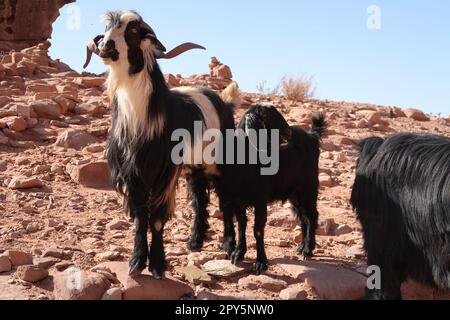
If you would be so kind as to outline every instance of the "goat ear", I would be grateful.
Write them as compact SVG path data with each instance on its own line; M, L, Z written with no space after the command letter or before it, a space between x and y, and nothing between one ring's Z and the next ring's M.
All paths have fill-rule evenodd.
M151 33L147 33L144 37L145 39L149 39L153 44L156 48L157 49L162 52L166 52L167 50L164 45L160 42L156 36L157 35L155 35Z
M246 115L245 114L244 120L245 118L245 131L248 135L248 133L250 129L257 130L266 129L266 126L264 122L259 116L254 113L250 113Z

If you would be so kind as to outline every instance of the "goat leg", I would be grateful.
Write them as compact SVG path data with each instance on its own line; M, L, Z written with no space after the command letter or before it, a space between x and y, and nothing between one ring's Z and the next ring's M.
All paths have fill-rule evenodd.
M236 235L233 220L234 214L233 210L229 207L226 207L221 204L220 206L223 213L224 229L224 233L223 248L226 253L228 258L231 259L231 254L235 251L236 247L236 238L235 240Z
M236 207L235 212L238 222L238 243L236 249L232 252L231 257L231 261L234 265L244 260L247 250L246 235L247 219L246 212L245 208Z
M318 220L319 214L317 208L316 201L307 201L305 196L302 198L299 191L291 196L290 201L293 207L293 211L296 217L300 220L303 236L302 242L298 245L297 253L303 256L305 261L313 257L313 253L316 245L315 235L318 224ZM311 199L315 199L318 197L312 193Z
M152 235L152 240L150 249L149 253L149 270L152 274L154 278L159 280L165 278L166 265L164 247L163 236L165 221L164 207L151 211L150 222L150 228Z
M267 222L267 207L264 202L264 205L260 204L260 205L255 206L255 215L254 234L256 241L257 255L255 267L256 274L259 275L263 273L268 270L268 262L265 250L264 243L264 238L265 226Z
M202 170L193 169L192 173L187 178L189 192L193 198L192 205L195 217L190 239L187 245L188 249L193 252L200 251L203 246L207 231L209 227L207 220L209 214L207 208L209 202L208 189L208 181Z
M313 253L316 245L315 235L315 231L317 227L318 223L318 214L317 209L313 208L309 210L303 210L304 214L300 216L302 227L302 232L304 229L304 236L303 240L298 249L298 254L303 255L304 259L307 260L313 257Z
M366 244L368 248L372 248L375 250L368 250L367 265L370 266L378 266L381 272L379 282L380 287L370 288L366 287L365 299L370 300L402 300L401 287L402 283L407 280L407 274L403 271L405 267L403 259L399 259L389 254L396 251L392 247L397 245L395 242L394 237L390 238L386 238L385 246L381 247L378 245L382 241L380 237L375 237L367 241ZM396 234L393 231L392 234Z
M135 217L136 227L135 237L135 241L133 253L131 259L129 263L129 276L135 276L140 275L145 268L147 263L148 255L148 241L147 237L148 227L148 213L146 209L138 209L132 206L131 206Z

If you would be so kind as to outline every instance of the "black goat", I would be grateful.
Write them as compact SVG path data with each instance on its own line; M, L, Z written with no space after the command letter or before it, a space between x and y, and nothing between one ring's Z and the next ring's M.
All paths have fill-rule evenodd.
M441 290L450 290L450 138L432 135L398 134L385 139L376 137L365 139L359 145L359 156L351 201L363 228L364 243L368 256L368 265L378 266L381 271L381 288L367 289L366 297L370 299L401 299L401 284L409 278Z
M280 131L279 170L275 175L261 175L261 168L265 167L259 162L255 164L250 164L248 156L244 165L234 164L221 167L220 177L216 178L216 190L220 198L224 214L225 232L224 246L234 264L243 260L247 250L246 239L245 235L247 222L246 211L247 207L255 207L255 217L254 234L257 244L257 259L255 267L257 275L263 272L268 268L264 244L264 232L267 219L267 204L276 201L290 201L293 206L295 215L300 219L304 236L303 240L298 249L298 253L305 257L311 257L315 248L315 232L318 222L317 200L319 183L318 178L318 165L320 153L320 139L325 129L325 120L323 115L314 116L312 132L308 133L298 127L290 127L273 105L257 105L250 108L239 124L239 129L247 133L251 130L267 129L270 137L273 128ZM259 140L255 142L251 140L249 135L243 135L248 149L257 147L260 152L265 146ZM239 230L238 243L236 248L234 228L232 223L233 215L237 217ZM266 149L270 153L270 147Z
M172 138L172 134L178 129L187 130L191 137L195 136L195 123L199 121L203 129L217 129L224 133L226 129L234 129L233 112L233 97L223 100L215 93L207 89L195 88L180 88L169 90L156 59L171 58L187 50L201 47L193 44L185 44L164 55L166 49L157 38L153 30L137 13L130 11L108 13L106 17L107 25L106 34L96 37L88 46L88 63L92 52L98 54L109 67L107 86L113 109L113 122L108 148L108 159L112 174L113 185L126 199L128 212L136 221L135 245L130 264L130 275L140 274L149 260L149 269L156 278L162 278L166 267L163 243L164 225L173 212L175 206L176 184L183 168L182 164L175 164L172 158L172 152L177 144ZM217 171L214 165L210 166L201 165L190 165L190 189L195 199L194 209L202 215L206 215L208 175L214 175ZM152 235L151 247L148 251L147 232L150 228ZM206 232L207 225L198 225L197 235ZM198 141L193 141L189 148L195 148ZM201 246L194 239L194 246Z

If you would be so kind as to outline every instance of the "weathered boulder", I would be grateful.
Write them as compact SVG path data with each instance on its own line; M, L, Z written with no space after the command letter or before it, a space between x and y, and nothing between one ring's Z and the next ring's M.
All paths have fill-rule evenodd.
M408 118L414 119L414 120L423 122L431 120L430 119L423 111L416 109L405 109L404 112Z
M284 289L280 292L279 297L283 300L306 300L308 296L307 292L304 290L298 288L292 287Z
M10 117L8 117L1 119L1 122L5 123L8 128L14 131L19 132L25 131L27 128L27 124L26 120L22 117L14 116Z
M279 266L296 279L302 281L316 293L319 298L326 300L354 300L363 297L367 281L365 277L351 269L347 269L339 265L310 261L302 261L281 260L277 261Z
M111 284L106 277L97 273L78 270L77 268L70 268L62 272L60 272L54 275L54 292L56 300L101 300L105 292L110 288Z
M11 271L12 267L12 264L10 260L7 256L3 255L0 255L0 273L5 272L7 272Z
M0 51L8 51L12 49L18 51L38 44L50 38L52 33L52 25L59 15L59 9L64 5L76 1L74 0L35 0L31 1L21 0L15 1L2 1L0 8L0 24L3 26L0 29Z
M43 280L48 277L49 273L46 269L37 266L29 265L25 265L23 266L19 266L17 269L17 274L21 280L32 283L35 283L40 281Z
M124 285L123 300L177 300L185 296L193 295L193 291L191 287L184 283L175 279L167 278L163 280L159 280L152 277L152 276L144 274L133 278L129 277Z
M226 65L221 65L213 69L213 76L218 78L221 79L226 79L228 80L233 78L232 72L230 67Z
M97 115L103 112L103 108L99 104L87 103L82 103L74 107L75 114L76 113L82 115L86 114L91 115Z
M93 188L109 188L112 186L111 179L111 175L109 167L106 161L99 161L82 165L74 166L68 166L68 171L73 181L74 181L86 187Z
M335 227L336 227L336 223L335 223L334 219L331 218L327 219L319 220L318 227L316 231L316 234L322 236L332 235Z
M3 255L9 258L13 266L32 265L33 263L33 259L32 255L26 252L21 251L17 250L7 250Z
M362 110L357 112L358 115L363 117L364 119L368 121L370 125L388 125L388 123L387 121L383 119L383 115L381 112L377 111L366 110Z
M69 111L74 111L77 104L77 102L63 95L59 95L53 98L53 100L60 106L62 114L66 114Z
M204 271L195 266L191 265L183 268L180 270L183 274L184 279L190 283L196 285L201 284L199 283L204 283L208 284L213 282L212 278Z
M129 223L126 221L119 219L114 219L107 224L106 223L106 228L111 231L116 230L126 230L130 228L130 223Z
M42 257L50 257L58 259L62 259L65 257L65 253L63 249L55 248L49 248L42 253Z
M37 116L33 109L30 105L20 103L16 103L11 106L11 110L12 110L18 115L16 116L20 116L24 118L29 118L33 117L33 118Z
M319 178L319 180L320 186L325 187L333 187L334 183L332 178L329 174L325 173L320 173Z
M75 83L88 87L102 87L105 83L105 81L106 79L102 77L84 77L80 78L75 79Z
M390 109L389 107L390 115L393 118L405 118L406 116L406 115L401 108L397 107L391 107Z
M52 100L48 99L43 99L45 100L40 100L32 102L31 105L34 111L40 119L41 118L56 120L60 118L62 114L62 112L61 108L58 103Z
M15 190L24 189L42 188L43 184L39 179L35 178L19 177L20 176L16 177L13 177L8 186L8 188Z
M269 277L270 276L262 275L258 276L254 275L251 275L244 278L239 279L238 284L241 288L253 290L263 289L274 292L279 292L283 289L287 287L287 283L285 281Z
M190 286L180 281L168 277L163 280L158 280L152 277L146 269L142 275L132 278L128 276L128 264L125 262L106 262L97 266L96 268L107 268L117 275L117 279L121 282L124 287L123 290L123 300L178 300L185 296L192 296L194 293Z
M64 132L58 137L56 142L56 146L63 147L69 149L81 150L88 145L98 143L100 140L85 131L81 130L68 129Z
M38 257L33 259L33 265L34 265L41 268L47 269L60 262L61 260L57 258L51 257Z
M338 236L347 234L353 232L353 228L350 226L346 224L342 224L342 225L337 226L335 232L334 230L334 235Z
M53 92L53 93L57 92L57 89L55 85L51 85L44 83L35 83L27 86L27 91L31 92L32 93L48 93Z
M203 270L208 274L214 277L219 278L229 278L243 274L252 269L252 266L249 264L243 264L239 266L233 265L230 260L212 260L207 262L203 266Z

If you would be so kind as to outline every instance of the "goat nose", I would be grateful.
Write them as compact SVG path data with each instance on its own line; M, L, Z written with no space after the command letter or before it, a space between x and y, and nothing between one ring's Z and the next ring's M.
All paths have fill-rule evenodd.
M101 50L108 51L115 49L115 42L113 40L109 40L106 42L103 40L102 40L99 45L99 49Z
M106 42L105 46L105 50L109 50L107 51L115 49L115 42L112 40L110 40Z

